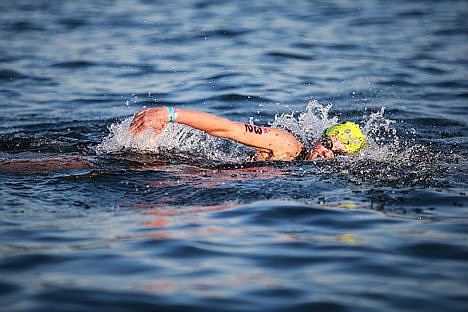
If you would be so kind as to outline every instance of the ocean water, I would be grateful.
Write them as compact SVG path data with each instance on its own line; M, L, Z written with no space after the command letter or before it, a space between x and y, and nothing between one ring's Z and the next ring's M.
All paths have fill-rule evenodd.
M146 1L47 1L5 0L0 3L0 302L2 311L254 311L466 311L468 307L468 203L467 199L468 5L466 1L337 0L325 1ZM134 113L142 109L168 105L203 111L238 121L283 128L295 134L305 144L311 144L324 128L336 121L351 120L360 124L369 138L369 148L356 156L305 162L252 162L252 150L238 144L215 138L181 125L171 124L153 141L147 133L134 140L126 131Z

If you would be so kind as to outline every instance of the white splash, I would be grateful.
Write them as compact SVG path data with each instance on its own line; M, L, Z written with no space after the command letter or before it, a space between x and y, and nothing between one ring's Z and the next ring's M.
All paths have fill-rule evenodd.
M175 155L181 158L195 158L216 161L238 162L245 161L245 152L240 151L247 148L238 143L216 138L205 133L187 126L175 123L168 124L160 134L154 138L150 138L152 130L147 130L135 138L128 130L134 117L130 117L121 122L112 124L109 128L109 133L95 149L97 154L119 154L127 152L145 154Z
M95 149L98 154L118 154L127 152L145 154L159 154L168 156L175 155L180 158L199 159L227 162L244 162L250 160L253 152L243 145L229 140L216 138L205 133L187 126L175 123L168 124L160 135L152 139L150 130L146 131L135 139L128 131L132 118L130 117L119 123L112 124L109 128L109 133ZM392 126L396 121L384 118L384 107L364 118L360 126L367 139L368 147L355 155L353 159L362 158L380 160L400 158L407 159L411 153L402 152L399 148L400 143L396 130ZM331 103L325 106L321 105L317 100L310 100L305 110L296 117L294 112L275 116L275 120L269 126L287 130L292 133L303 143L306 148L310 148L318 137L329 127L339 122L338 116L330 116Z
M362 151L361 154L364 158L379 161L397 161L402 162L409 159L413 153L411 148L403 150L400 145L400 139L396 130L393 126L397 122L394 120L388 119L384 117L385 107L382 107L379 111L372 113L368 116L364 126L362 128L362 132L366 137L368 148Z
M362 158L382 161L394 159L400 161L404 161L411 157L412 153L411 149L402 150L399 137L395 128L396 121L384 117L385 107L383 107L376 112L372 112L367 116L363 116L362 121L354 121L359 124L363 133L366 137L368 147L351 157L345 157L349 159L353 158L357 160ZM306 148L310 148L313 144L322 134L327 128L342 121L336 116L329 115L332 107L331 103L325 106L321 104L316 100L310 100L306 108L306 112L300 113L297 119L293 113L276 115L272 126L284 129L292 133L303 143Z
M278 115L275 115L275 120L270 126L284 129L290 132L307 147L311 146L316 139L329 127L339 122L336 116L329 118L329 112L332 107L331 103L323 107L317 100L311 100L306 107L306 112L300 113L297 119L294 117L294 113Z

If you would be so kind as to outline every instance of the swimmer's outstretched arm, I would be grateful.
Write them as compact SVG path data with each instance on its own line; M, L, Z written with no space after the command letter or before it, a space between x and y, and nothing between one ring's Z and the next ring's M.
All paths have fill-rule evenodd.
M302 144L291 134L278 128L261 127L232 121L228 119L202 112L181 109L177 109L173 115L174 121L206 132L217 137L230 139L239 142L255 149L259 152L256 160L268 159L275 160L292 160L299 154L302 149ZM151 108L138 112L135 116L129 130L135 137L147 129L153 129L153 136L158 135L170 121L171 116L167 107L161 108Z

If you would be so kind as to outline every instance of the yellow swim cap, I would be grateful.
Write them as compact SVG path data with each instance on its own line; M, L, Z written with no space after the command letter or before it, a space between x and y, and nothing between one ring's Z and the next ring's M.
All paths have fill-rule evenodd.
M358 125L354 123L350 122L345 122L343 123L334 125L328 128L325 132L326 135L329 135L334 137L343 143L345 149L347 153L353 153L358 151L362 148L365 147L366 143L365 138Z

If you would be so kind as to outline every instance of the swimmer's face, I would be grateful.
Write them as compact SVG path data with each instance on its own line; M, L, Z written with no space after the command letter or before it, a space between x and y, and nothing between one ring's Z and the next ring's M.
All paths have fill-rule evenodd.
M307 159L310 160L317 158L333 158L337 156L337 155L341 155L346 153L343 143L334 137L325 135L315 142L314 146L307 156Z

